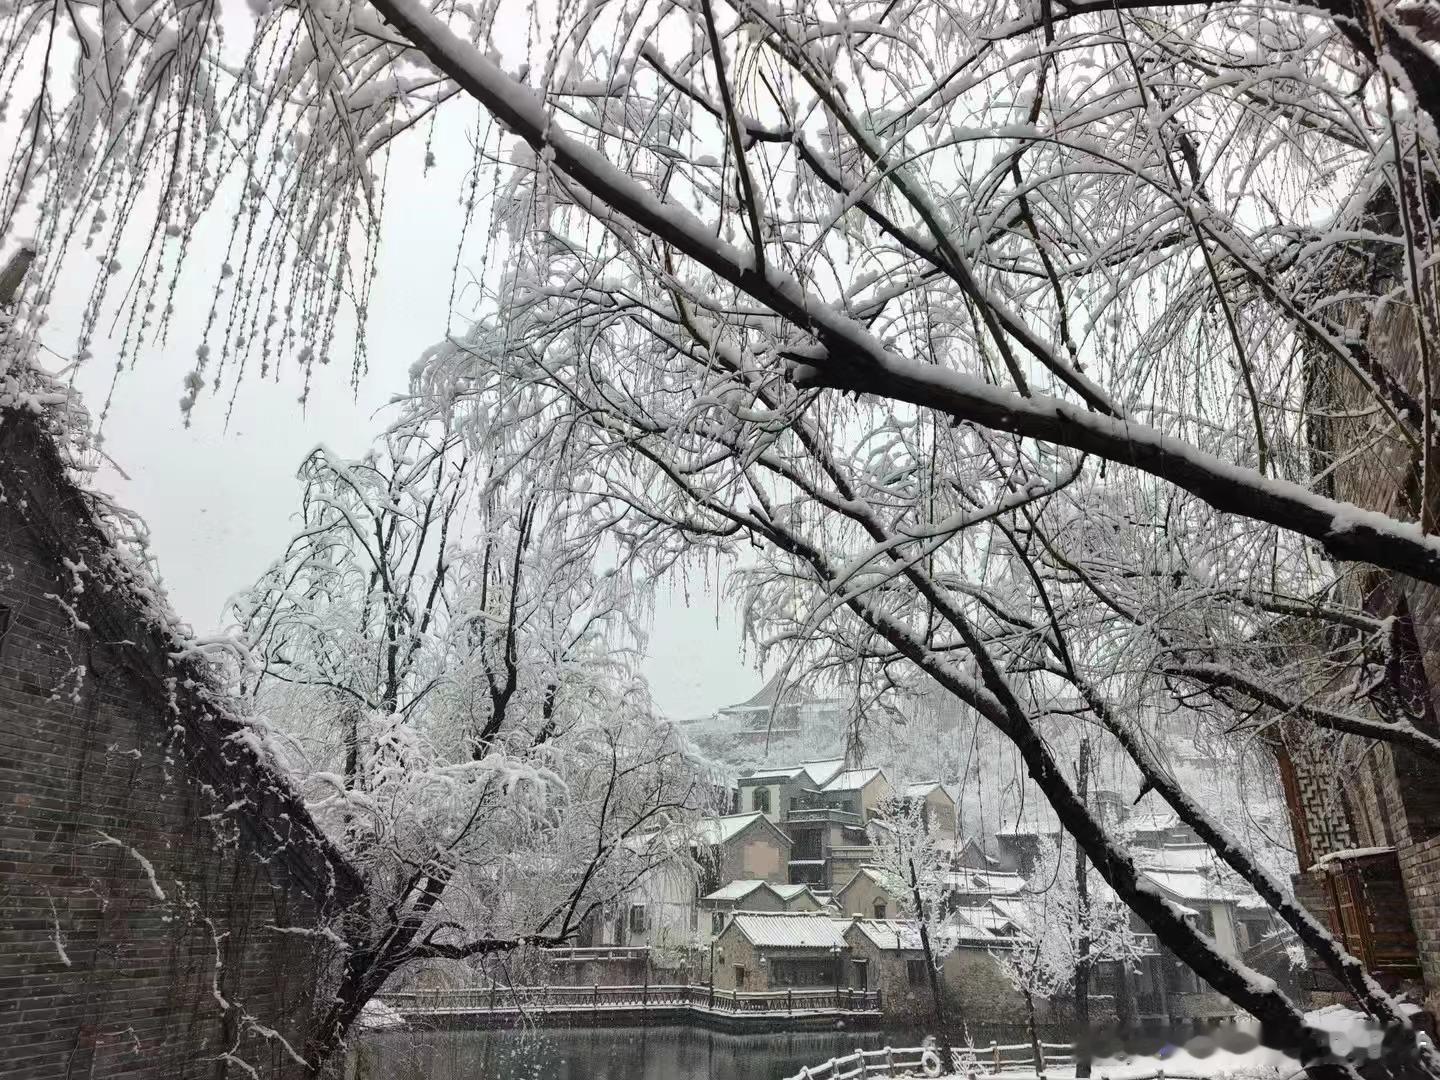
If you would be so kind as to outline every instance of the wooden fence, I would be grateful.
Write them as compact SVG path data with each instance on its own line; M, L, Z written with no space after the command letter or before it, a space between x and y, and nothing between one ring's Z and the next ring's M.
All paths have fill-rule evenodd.
M851 1054L831 1059L820 1065L803 1069L786 1080L862 1080L871 1077L933 1076L941 1074L977 1078L1001 1076L1006 1080L1047 1080L1047 1070L1063 1076L1073 1075L1073 1048L1070 1044L1040 1043L1044 1068L1036 1071L1034 1051L1031 1043L1004 1045L992 1044L987 1047L953 1046L954 1068L945 1068L939 1047L884 1048L877 1050L857 1050ZM1093 1074L1096 1080L1208 1080L1201 1076L1181 1071L1167 1071L1159 1065L1137 1063L1112 1067L1097 1067Z
M1001 1045L992 1043L987 1047L952 1046L954 1069L945 1068L939 1047L884 1048L877 1050L857 1050L852 1054L831 1059L820 1065L804 1069L787 1080L859 1080L874 1076L934 1075L937 1069L942 1072L985 1076L1003 1074L1019 1080L1018 1073L1035 1070L1034 1048L1030 1043ZM1040 1043L1045 1069L1073 1069L1073 1047L1067 1043Z
M499 986L405 991L382 994L379 999L403 1016L451 1016L509 1012L549 1013L678 1008L743 1014L776 1016L818 1012L871 1013L880 1011L880 992L826 988L800 988L755 992L739 992L697 985L579 986Z

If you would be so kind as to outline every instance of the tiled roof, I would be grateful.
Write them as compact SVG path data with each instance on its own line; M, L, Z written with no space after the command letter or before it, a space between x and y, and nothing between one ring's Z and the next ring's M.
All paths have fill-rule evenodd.
M756 821L764 819L764 814L754 813L707 818L701 821L697 829L697 840L711 846L720 845L732 839Z
M859 877L864 876L894 896L898 896L902 894L905 887L903 881L897 875L875 866L861 866L856 873L837 890L837 894L846 890Z
M1013 824L1004 825L996 830L996 836L1043 836L1059 834L1061 830L1058 818L1049 806L1032 804L1025 808L1024 813L1013 819Z
M953 915L957 920L974 928L996 936L1004 936L1012 934L1017 921L997 907L989 905L957 908Z
M780 767L765 769L753 770L745 776L739 778L739 783L743 783L765 780L788 780L796 778L802 771L796 767Z
M798 780L812 785L817 789L822 789L839 774L844 770L844 759L830 759L804 762L794 765L769 766L753 770L739 779L742 784L760 781L789 780Z
M924 798L938 789L947 794L943 785L937 781L911 782L904 790L905 796L909 798Z
M995 898L990 900L988 906L996 911L1009 922L1019 925L1023 923L1026 916L1024 904L1018 900L1003 898Z
M1204 843L1163 845L1157 848L1149 847L1137 849L1134 853L1137 863L1144 867L1162 870L1184 871L1207 870L1220 867L1220 860L1212 848Z
M877 768L851 769L842 771L837 774L823 786L822 790L828 792L848 791L859 790L869 783L876 777L882 775L882 770Z
M945 886L950 890L974 893L984 893L998 895L1014 895L1024 891L1026 881L1019 875L1014 873L963 868L956 871L946 872L943 877Z
M787 901L810 889L808 884L780 884L770 883L770 888L783 899Z
M784 680L781 674L775 674L752 697L741 703L727 707L729 709L743 709L766 708L774 706L781 697L781 692L785 685Z
M845 946L845 941L835 922L828 915L817 913L777 913L741 912L733 916L732 925L754 945L760 947L815 949L829 949Z
M1006 946L1014 943L1020 935L1013 930L1011 921L995 913L986 913L984 909L959 909L948 918L945 924L938 929L935 938L948 945L968 944L989 947Z
M737 880L729 883L702 898L704 901L721 902L735 901L745 898L768 884L762 880Z
M878 948L889 951L917 951L923 949L918 924L898 920L880 919L857 919L852 924L855 930L863 935Z
M1184 825L1173 810L1167 806L1152 807L1147 805L1129 813L1124 822L1125 829L1142 832L1153 832L1166 831L1179 828Z
M1203 874L1192 871L1141 869L1142 878L1168 895L1185 903L1206 902L1221 903L1242 901L1242 895L1210 880Z
M845 762L843 758L838 759L804 762L801 767L809 780L818 788L827 784L837 776L844 768Z

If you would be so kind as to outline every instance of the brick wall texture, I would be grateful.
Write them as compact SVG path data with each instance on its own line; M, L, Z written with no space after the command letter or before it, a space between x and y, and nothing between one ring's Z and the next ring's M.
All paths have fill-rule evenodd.
M1328 765L1293 757L1297 784L1313 859L1347 846L1337 835L1349 829L1354 844L1395 848L1424 982L1425 1005L1432 1016L1440 1014L1440 784L1435 783L1434 762L1395 747L1378 745L1356 752L1356 740L1349 739L1350 753L1331 757ZM1369 403L1352 376L1326 363L1316 367L1338 417L1310 434L1327 462L1361 444L1370 448L1334 469L1331 491L1337 498L1405 520L1417 518L1417 490L1414 459L1408 447L1393 435L1377 441L1360 405ZM1415 650L1417 684L1425 712L1418 724L1434 735L1440 731L1440 590L1403 577L1351 572L1340 594L1378 617L1396 616L1413 636L1405 647ZM1389 305L1366 327L1358 311L1351 312L1351 329L1366 333L1373 354L1385 357L1385 367L1408 392L1419 395L1419 352L1414 321L1405 305ZM1305 780L1340 793L1347 827L1330 836L1327 822L1303 800ZM1326 914L1318 896L1302 894L1300 899L1319 914ZM1352 763L1337 775L1337 765L1344 757Z
M1412 925L1416 934L1418 955L1426 988L1426 1008L1432 1017L1440 1015L1440 835L1425 842L1402 848L1398 852L1402 876L1409 902Z
M304 1074L281 1040L303 1053L317 976L328 968L322 937L279 930L314 927L325 892L300 877L301 862L253 839L264 832L246 814L277 814L273 798L242 807L220 781L226 763L204 762L175 705L188 692L183 672L172 687L136 672L136 652L153 651L153 643L115 640L113 628L76 626L67 605L85 620L74 574L46 546L56 520L37 525L35 499L54 497L55 472L41 466L28 430L22 439L0 419L0 889L0 1078L292 1077Z

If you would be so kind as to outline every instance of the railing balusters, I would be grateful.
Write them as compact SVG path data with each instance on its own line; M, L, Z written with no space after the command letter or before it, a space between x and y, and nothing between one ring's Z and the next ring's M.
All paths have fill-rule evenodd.
M878 1011L880 1000L878 991L848 989L838 995L834 988L778 988L766 991L741 991L696 984L604 986L596 983L582 985L501 986L496 978L487 986L396 991L377 996L403 1014L419 1015L502 1013L511 1010L586 1010L596 1014L604 1010L656 1009L662 1006L716 1010L734 1014L788 1016L831 1011L841 1014Z

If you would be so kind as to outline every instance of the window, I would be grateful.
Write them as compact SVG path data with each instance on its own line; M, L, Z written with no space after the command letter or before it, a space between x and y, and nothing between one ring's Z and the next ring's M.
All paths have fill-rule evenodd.
M928 982L925 961L921 959L908 959L906 964L908 983L913 986L922 986Z
M756 787L752 793L752 810L755 812L769 814L771 810L771 799L769 789L765 787Z
M833 962L829 959L793 958L781 958L773 961L771 968L771 987L827 987L835 985L839 975Z
M698 930L699 922L699 909L696 905L692 903L689 908L689 922L690 930L694 931Z
M887 903L885 899L881 898L877 898L874 902L874 917L877 919L885 919L887 916Z
M733 967L735 988L738 990L744 988L746 973L746 967L736 963Z
M821 831L813 829L799 829L791 828L792 839L791 852L791 860L817 860L823 858L823 851Z
M726 921L726 913L718 911L712 913L712 918L711 931L713 935L718 935L723 931Z
M645 904L635 904L630 906L629 917L629 929L632 934L643 934L646 929L646 917Z
M826 883L824 862L819 862L810 865L797 863L792 861L789 870L790 883L824 887Z

